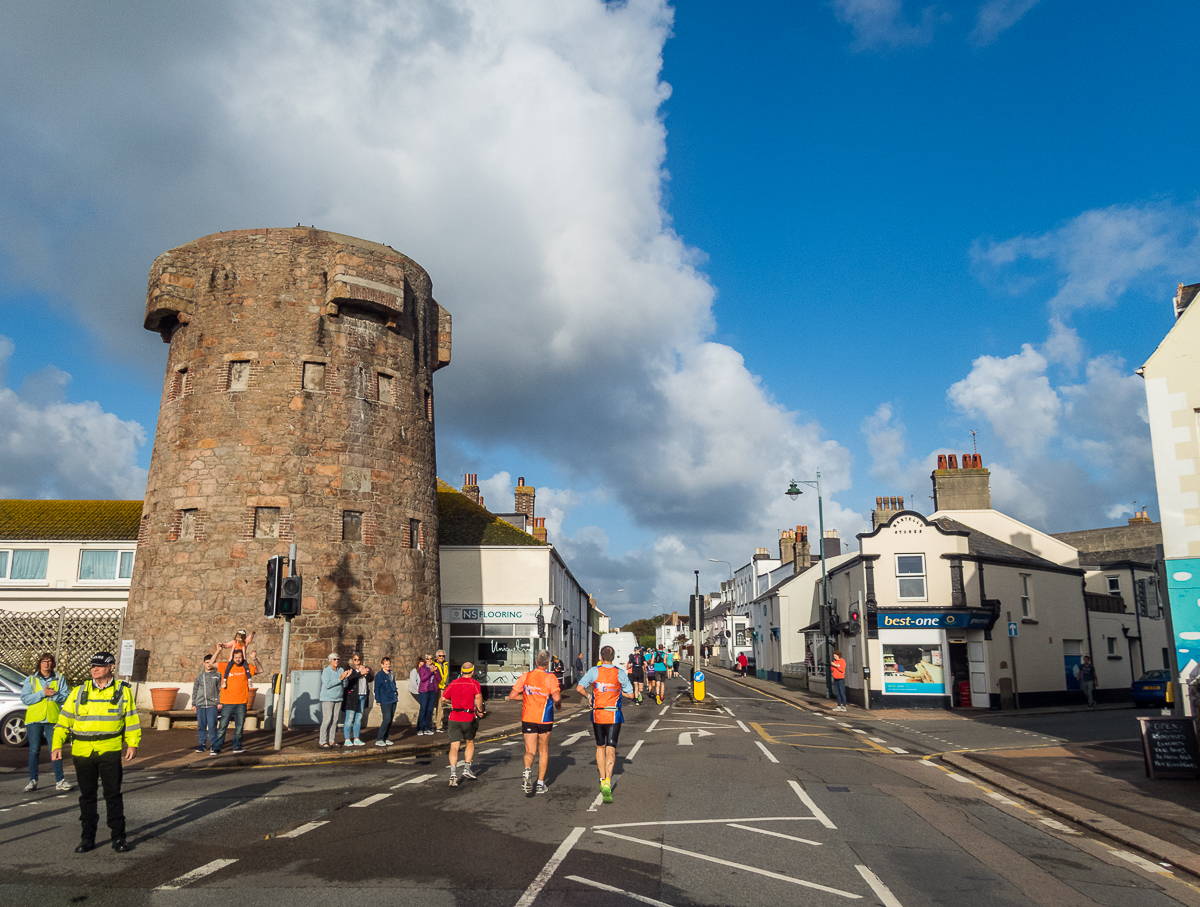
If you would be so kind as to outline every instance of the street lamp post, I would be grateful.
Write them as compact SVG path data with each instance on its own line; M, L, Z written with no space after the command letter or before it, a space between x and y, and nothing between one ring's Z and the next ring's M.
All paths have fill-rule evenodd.
M816 488L818 496L819 526L821 557L821 607L832 633L832 616L829 612L826 564L825 541L823 523L823 497L821 487L821 474L818 468L815 481L800 480L799 483ZM825 651L826 657L825 668L827 700L832 698L832 680L830 668L831 657L829 632L825 633ZM803 493L795 479L791 483L785 494L794 501Z

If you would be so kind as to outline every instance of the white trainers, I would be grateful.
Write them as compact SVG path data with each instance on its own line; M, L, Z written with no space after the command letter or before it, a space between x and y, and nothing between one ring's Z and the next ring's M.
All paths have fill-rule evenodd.
M61 792L70 791L72 788L71 784L64 779L56 783L56 790Z
M535 793L540 795L548 792L548 785L544 781L538 780Z
M531 769L524 769L522 776L522 791L529 794L533 789L533 782Z
M387 742L384 740L375 740L375 746L379 747L383 747L387 746Z
M464 765L462 772L462 778L468 779L477 780L477 776L473 772L469 763Z
M457 787L459 782L458 777L455 773L451 772L449 779L449 787Z
M30 780L23 790L25 792L32 792L36 790L38 786L38 780Z

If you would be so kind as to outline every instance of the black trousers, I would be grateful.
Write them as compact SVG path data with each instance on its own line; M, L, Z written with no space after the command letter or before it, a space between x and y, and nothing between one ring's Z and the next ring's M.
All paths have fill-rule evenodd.
M72 756L80 792L79 801L83 840L95 842L99 821L97 804L99 786L103 784L107 823L113 840L125 838L126 830L122 790L123 772L122 751L114 751L86 756Z

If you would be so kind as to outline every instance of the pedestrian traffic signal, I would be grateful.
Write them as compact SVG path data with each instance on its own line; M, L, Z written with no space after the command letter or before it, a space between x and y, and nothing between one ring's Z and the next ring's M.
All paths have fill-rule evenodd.
M860 610L856 607L850 607L848 625L846 629L846 635L851 636L855 636L859 634L861 630L861 615Z
M298 575L283 577L281 584L281 592L277 614L286 618L298 616L301 612L302 586L302 578Z
M275 618L279 613L280 596L282 589L284 557L277 555L268 559L265 592L264 612L266 617Z
M536 618L538 638L545 638L545 622L543 614L540 608Z

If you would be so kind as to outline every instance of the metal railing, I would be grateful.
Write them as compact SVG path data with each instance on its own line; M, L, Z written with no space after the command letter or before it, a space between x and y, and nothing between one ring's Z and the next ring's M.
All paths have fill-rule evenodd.
M0 661L20 672L28 675L37 669L36 659L45 651L55 654L58 669L73 684L79 683L88 677L91 657L97 651L118 652L125 611L124 607L102 608L77 608L63 607L30 612L0 609Z

